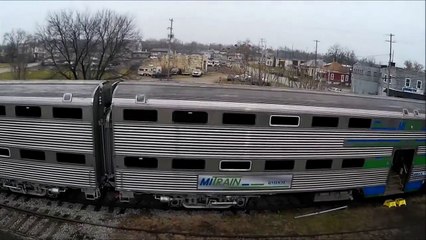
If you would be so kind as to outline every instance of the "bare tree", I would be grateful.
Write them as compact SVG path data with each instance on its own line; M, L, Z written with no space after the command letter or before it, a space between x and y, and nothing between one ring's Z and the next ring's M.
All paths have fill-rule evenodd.
M409 60L408 60L404 61L404 63L405 69L410 70L414 69L413 68L413 63Z
M413 69L418 72L422 72L424 68L425 67L421 64L415 61L413 63Z
M412 70L418 72L422 72L424 68L424 66L416 61L407 60L405 61L404 62L405 69L410 70Z
M15 79L26 79L27 65L31 58L30 45L31 39L32 41L32 36L26 33L24 30L18 29L17 30L13 29L11 32L4 34L4 40L6 56L6 59L10 65L14 80Z
M334 45L330 47L324 57L324 60L327 62L336 61L343 64L353 65L357 60L357 58L354 52L355 51L352 51L342 47L338 44L334 44Z
M68 11L65 10L48 14L45 25L38 30L38 35L45 49L59 73L67 79L103 79L107 71L112 67L112 63L120 59L128 58L131 52L130 48L131 44L136 42L139 38L139 34L134 25L134 19L125 15L118 14L111 10L105 10L99 11L94 14L86 12Z
M359 59L358 62L361 63L365 64L369 66L373 66L376 65L376 61L374 57L366 57Z

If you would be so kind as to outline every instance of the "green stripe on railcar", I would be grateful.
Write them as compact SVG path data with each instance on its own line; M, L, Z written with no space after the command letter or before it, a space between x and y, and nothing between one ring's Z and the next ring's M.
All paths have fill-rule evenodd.
M419 155L415 156L413 161L413 165L426 165L426 155Z
M389 168L391 163L391 157L377 157L375 158L369 158L365 160L364 167L365 169L382 168Z
M413 148L424 145L426 140L425 139L411 140L388 139L349 139L345 140L345 146L358 147L413 147Z
M419 131L424 130L425 126L425 125L424 121L420 120L403 120L402 122L401 120L400 127L404 130L408 130Z

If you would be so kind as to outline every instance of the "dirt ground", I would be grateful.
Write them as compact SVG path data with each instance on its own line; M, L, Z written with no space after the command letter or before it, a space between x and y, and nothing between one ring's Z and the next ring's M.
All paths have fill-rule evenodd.
M179 82L188 83L195 83L212 84L216 84L220 81L226 80L227 75L217 72L209 72L200 77L184 76L175 76L173 79Z
M354 206L348 205L348 209L308 217L295 219L296 216L318 211L318 209L293 209L275 212L259 212L249 213L242 211L235 212L229 211L222 212L218 211L153 210L144 215L140 215L127 217L121 221L122 226L131 227L140 226L155 231L178 232L223 236L247 237L252 236L306 236L341 233L350 233L347 237L351 239L360 234L364 234L362 239L426 239L425 227L426 225L426 194L407 199L407 206L389 208L382 206L380 202L370 204ZM382 229L380 233L368 232L376 229ZM382 230L388 228L396 228L388 230Z
M219 72L209 72L202 75L204 76L199 77L195 77L184 75L174 75L170 78L173 82L190 83L214 84L216 84L220 82L225 82L227 77L228 76L224 74ZM157 79L149 77L139 77L138 80L145 81L165 81L163 80Z

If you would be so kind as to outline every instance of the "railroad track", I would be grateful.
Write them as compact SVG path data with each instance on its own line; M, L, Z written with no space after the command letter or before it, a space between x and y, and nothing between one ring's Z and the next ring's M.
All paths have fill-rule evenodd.
M229 238L260 239L344 239L350 238L375 239L392 239L394 235L403 235L411 230L396 226L377 229L366 229L358 231L343 232L315 235L241 235L199 234L183 231L179 232L173 231L164 231L154 230L140 226L131 227L121 225L119 220L124 218L128 215L135 214L143 214L143 210L110 206L90 205L78 203L73 203L41 198L33 198L17 194L5 192L0 192L0 230L6 231L24 239L44 239L48 240L63 239L98 239L119 238L124 239L128 238L147 239L222 239Z

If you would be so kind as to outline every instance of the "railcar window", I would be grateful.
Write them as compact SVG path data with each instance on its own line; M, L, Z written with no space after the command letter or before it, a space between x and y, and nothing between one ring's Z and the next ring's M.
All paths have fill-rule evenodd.
M342 168L354 168L363 167L364 165L365 159L344 159L342 162Z
M0 115L5 115L6 114L5 110L5 106L0 106Z
M270 119L270 125L273 126L292 126L296 127L299 126L300 118L299 116L271 116Z
M235 113L224 113L223 116L223 124L228 124L247 125L253 125L255 124L256 116L255 114L251 114Z
M62 153L56 153L56 157L58 162L68 163L79 164L85 164L85 155L80 154Z
M312 120L312 127L336 127L338 126L339 118L337 117L322 117L314 116Z
M226 160L220 162L220 170L229 171L233 170L238 171L249 171L251 168L251 161L226 161Z
M125 157L124 160L125 166L129 167L144 168L157 168L158 166L158 161L156 158L138 157Z
M371 119L361 118L350 118L348 128L370 128L371 124Z
M36 106L16 106L15 108L15 112L16 116L23 117L41 117L41 108Z
M307 160L306 165L306 169L327 169L331 168L332 164L332 160L328 159L323 159L321 160Z
M25 159L40 160L45 160L45 153L43 151L35 150L27 150L21 149L20 152L21 159Z
M131 109L124 109L123 112L123 119L126 120L140 121L155 122L158 120L158 115L157 110L149 110Z
M173 159L172 164L172 168L175 169L204 169L205 167L205 160L199 159Z
M9 149L5 148L0 148L0 156L3 157L10 157L10 153Z
M294 164L295 164L294 160L267 160L265 163L265 170L291 170L294 168Z
M172 116L173 122L178 123L207 123L208 119L208 115L207 112L181 111L174 111Z
M53 113L53 117L55 118L59 118L76 119L82 119L82 109L80 108L57 108L55 107L52 109Z

